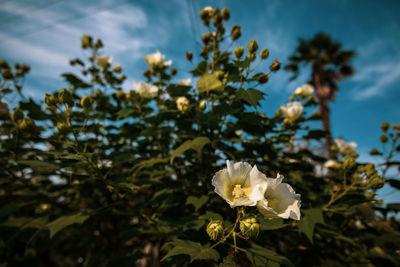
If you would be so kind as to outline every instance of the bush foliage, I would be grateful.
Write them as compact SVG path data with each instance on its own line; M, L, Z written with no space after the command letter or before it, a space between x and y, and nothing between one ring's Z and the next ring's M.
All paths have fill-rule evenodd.
M241 36L240 27L236 25L227 33L223 22L229 19L229 9L202 10L200 15L208 30L202 37L203 45L201 54L197 57L188 52L186 58L196 64L190 72L196 84L192 86L187 81L176 82L176 69L158 53L146 58L149 68L144 71L144 81L128 93L122 90L122 84L126 78L120 65L112 65L112 60L101 54L102 42L89 36L82 36L82 47L89 57L85 59L74 59L70 62L79 72L62 74L69 86L45 96L44 103L22 96L23 77L30 71L26 65L10 66L5 60L1 61L0 122L0 258L4 266L79 266L186 266L190 265L229 266L311 266L400 265L399 246L400 242L399 221L395 217L387 218L387 213L399 210L399 202L383 207L374 192L386 182L399 189L399 180L386 176L390 167L400 165L394 158L398 152L399 125L383 124L381 141L389 147L385 152L372 149L371 154L384 157L383 167L357 161L358 155L353 149L343 153L338 146L331 147L333 156L328 168L326 155L317 149L327 133L318 129L308 129L307 122L321 120L316 110L318 103L314 97L294 96L304 108L300 117L294 118L279 110L272 117L260 112L260 103L265 97L263 90L268 81L280 67L280 61L270 59L274 52L259 48L256 40L250 41L247 48L224 49ZM301 217L299 221L284 218L266 219L253 207L231 207L214 190L211 181L216 172L224 168L226 160L249 162L268 177L275 177L279 172L301 197ZM21 95L18 105L7 104L6 98ZM254 223L251 235L242 230ZM212 234L216 228L226 232ZM253 218L244 222L244 216Z

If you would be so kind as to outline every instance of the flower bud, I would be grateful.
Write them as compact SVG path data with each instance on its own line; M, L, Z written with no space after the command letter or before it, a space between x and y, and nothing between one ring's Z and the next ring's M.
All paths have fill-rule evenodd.
M224 73L222 70L217 70L215 74L216 74L217 77L221 82L222 80L223 79L225 74Z
M81 38L81 47L84 49L91 47L92 47L92 37L88 35L83 35Z
M201 103L199 105L200 110L205 110L206 106L207 106L205 101L201 101Z
M0 59L0 68L9 68L9 66L6 60L2 59L1 61Z
M270 67L271 72L272 71L276 71L280 69L282 63L276 60L274 60Z
M11 120L16 123L17 122L23 119L24 117L24 113L22 109L20 108L15 108L12 113L11 116Z
M222 222L218 220L211 220L207 226L207 227L206 231L211 240L216 240L221 237L222 237L224 231L223 229Z
M7 103L0 102L0 118L1 120L5 120L9 118L9 111Z
M222 21L223 21L223 17L222 17L221 13L218 8L214 11L213 18L213 23L215 27L219 27L217 26L221 25Z
M27 117L26 117L22 119L23 120L19 122L19 128L23 130L33 130L35 126L34 122L31 118Z
M223 8L222 10L222 14L221 12L223 18L225 21L229 20L230 16L230 9L228 8Z
M383 122L381 125L381 129L384 133L385 132L387 131L389 127L389 123L387 122Z
M235 40L239 39L241 36L241 30L240 26L236 25L234 25L231 30L232 39Z
M186 52L185 56L187 60L192 61L193 55L193 53L188 51L189 52Z
M379 175L375 175L369 179L368 184L369 188L374 189L378 189L382 187L383 187L384 183L385 183L385 179L381 177L377 176Z
M113 67L113 71L117 73L120 73L122 70L122 68L120 64L115 65Z
M98 49L103 47L103 43L102 43L101 39L97 39L96 44L95 42L95 47L98 48Z
M266 49L261 50L259 56L260 54L261 59L266 59L269 55L269 51L266 47Z
M251 40L253 41L250 41L247 47L248 49L248 51L251 55L251 53L255 53L256 52L258 48L258 44L257 44L256 40Z
M200 11L200 17L202 21L203 24L207 26L209 26L210 19L212 15L213 11L211 7L208 7L204 8L204 9Z
M243 56L244 52L244 48L239 46L234 49L234 55L237 56L235 57L239 59Z
M12 75L11 69L7 68L5 69L3 69L2 73L2 77L5 79L12 79L13 77L13 73Z
M201 38L203 42L203 43L207 45L211 39L212 38L212 34L210 32L206 32L208 33L203 34Z
M250 61L254 61L256 58L256 53L250 53L248 57L249 57Z
M350 157L351 158L346 158L343 163L343 165L344 169L349 170L355 167L356 166L356 162L355 159Z
M386 134L382 134L380 137L380 139L382 143L386 143L388 140L388 136Z
M82 97L81 101L81 105L84 109L88 109L92 107L93 101L92 97L89 95L85 95L87 96Z
M58 130L60 134L66 134L69 130L66 124L61 122L58 122L56 127L57 127Z
M268 74L264 74L266 75L261 76L258 81L260 84L263 84L268 82L269 78Z
M251 238L257 237L259 233L260 229L260 225L257 221L255 217L247 217L249 218L245 218L240 221L240 230L243 236Z
M58 104L58 100L57 97L53 94L46 94L45 97L45 103L49 106L55 106Z
M170 69L171 75L176 75L177 73L177 68L173 67Z
M371 155L379 155L380 153L376 148L372 148L370 152Z
M74 104L74 100L73 96L71 92L65 88L64 88L59 92L58 97L58 99L61 104L66 104L70 106L73 106Z

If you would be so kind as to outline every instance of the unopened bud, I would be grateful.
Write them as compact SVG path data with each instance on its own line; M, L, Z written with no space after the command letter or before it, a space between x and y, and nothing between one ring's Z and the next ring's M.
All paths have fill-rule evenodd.
M12 75L11 69L7 68L6 68L4 69L3 69L2 73L2 77L5 79L12 79L13 77L13 73Z
M207 226L207 227L206 231L211 240L216 240L221 237L222 237L224 231L223 228L222 222L218 220L211 220Z
M387 131L389 127L389 123L387 122L383 122L381 125L381 129L384 133L385 132Z
M21 122L20 120L19 127L23 130L30 130L34 129L35 125L33 120L31 118L27 117L25 117Z
M344 169L349 170L355 167L356 166L356 162L355 159L350 157L351 158L346 158L343 163L343 165Z
M269 54L269 50L267 48L265 49L264 49L260 51L260 55L261 59L265 59L268 58Z
M262 75L259 79L258 82L262 84L267 83L269 79L269 78L268 74L264 74L266 75Z
M113 68L114 72L119 73L122 71L122 68L120 64L116 64L118 65L114 65Z
M187 53L186 51L185 57L188 59L186 60L192 61L193 55L193 53L188 51Z
M254 61L256 58L256 53L250 53L248 57L249 57L250 61Z
M257 221L255 217L248 217L250 218L245 218L240 221L240 230L243 236L251 238L257 237L259 233L260 229L260 225Z
M204 9L200 11L200 17L202 21L203 24L207 26L209 26L210 19L212 15L213 11L211 7L208 7L204 8Z
M86 49L87 48L92 47L92 37L88 35L83 35L81 38L81 44L82 48Z
M382 143L386 143L388 140L388 136L386 134L382 134L380 137L380 139Z
M223 8L222 10L222 14L221 12L223 18L225 21L229 20L230 16L230 9L228 8Z
M376 176L371 177L368 182L369 189L370 188L374 189L378 189L382 187L383 187L384 183L385 183L385 179L381 177L377 176L379 175L374 175Z
M95 42L95 47L98 48L102 48L103 47L103 43L102 43L101 39L97 39L96 44Z
M203 42L203 43L207 45L211 39L212 38L212 34L210 32L206 32L208 33L203 34L201 38Z
M200 110L204 110L206 107L207 106L205 101L202 101L199 105Z
M173 67L170 69L171 75L176 75L177 73L177 68Z
M9 66L6 60L2 59L1 61L0 59L0 68L9 68Z
M24 113L22 109L20 108L15 108L12 113L11 116L11 120L16 123L24 118Z
M53 94L46 94L45 97L45 103L49 106L55 106L58 104L58 100L57 97Z
M371 155L379 155L380 153L376 148L372 148L370 152Z
M81 101L81 105L84 109L88 109L92 107L93 101L92 97L89 95L85 95L87 96L82 97Z
M258 44L257 44L256 40L251 40L253 41L250 41L247 47L248 49L248 51L251 55L251 53L255 53L256 52L258 48Z
M68 132L69 129L68 128L66 124L61 122L58 122L56 127L57 127L58 130L60 134L64 134Z
M234 25L231 30L232 39L235 40L239 39L241 36L241 30L240 26L236 25Z
M65 88L64 88L59 92L58 97L60 99L58 99L60 103L70 105L68 106L73 106L74 102L74 100L73 96L71 92Z
M276 71L280 69L282 63L277 60L274 60L270 67L271 72L272 71Z
M237 56L235 57L239 59L243 56L244 52L244 48L239 46L234 49L234 55Z
M214 11L213 18L213 22L214 26L218 27L222 22L223 21L223 17L222 17L221 13L218 8Z

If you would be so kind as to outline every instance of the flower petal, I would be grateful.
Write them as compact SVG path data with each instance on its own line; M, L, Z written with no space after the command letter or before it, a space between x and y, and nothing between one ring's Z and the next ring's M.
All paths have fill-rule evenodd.
M217 172L212 179L212 184L215 188L215 192L225 200L228 201L226 191L226 187L230 185L228 184L231 184L228 173L226 169L224 169Z
M244 187L250 186L249 175L250 172L252 168L250 164L246 162L238 162L233 164L229 161L227 159L227 167L230 178L232 182L232 183L236 183L240 184Z

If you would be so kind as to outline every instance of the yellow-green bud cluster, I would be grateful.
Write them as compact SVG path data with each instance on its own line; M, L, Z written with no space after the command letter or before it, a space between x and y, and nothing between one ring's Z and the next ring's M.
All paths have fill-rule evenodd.
M9 118L9 111L7 103L0 102L0 118L1 120L5 120Z
M93 100L91 96L89 95L87 95L83 97L82 96L81 103L82 108L87 109L91 108L93 103Z
M343 168L346 170L350 170L356 166L356 164L357 164L355 159L351 157L349 157L345 159L343 163Z
M275 71L279 70L281 66L282 63L277 60L274 60L270 67L270 70L274 72Z
M221 237L223 236L223 232L224 232L223 228L222 221L218 220L211 220L207 226L207 227L206 231L211 240L216 240Z
M385 132L389 129L389 123L387 122L383 122L381 125L381 129L384 133Z
M75 105L74 104L74 99L72 94L68 89L64 88L59 92L58 96L58 100L61 104L65 104L71 106Z
M24 118L20 121L18 125L20 129L25 130L33 130L35 128L35 124L33 120L31 118L27 117Z
M231 35L233 40L236 40L240 38L241 36L241 30L240 26L236 25L234 25L231 30Z
M267 59L269 55L269 51L266 47L266 49L264 49L260 51L260 55L261 59Z
M24 117L24 113L22 109L20 108L15 108L12 113L11 115L11 119L14 123L18 123L17 122L22 120Z
M52 94L46 94L45 97L45 102L47 106L56 106L58 103L58 99L56 95Z
M83 49L90 48L91 48L93 44L93 40L91 36L87 35L83 35L81 38L81 46Z
M242 235L249 238L253 238L257 237L260 231L260 225L255 217L249 217L242 219L240 222L240 230Z
M258 44L257 44L256 40L251 40L253 41L250 41L247 47L248 49L249 54L255 53L256 52L258 48Z
M234 55L237 56L235 57L239 59L243 56L244 52L244 48L239 46L234 49Z
M200 110L205 110L206 106L207 106L205 101L201 101L203 102L200 102L199 106Z
M386 134L382 134L380 137L380 139L382 143L386 143L388 140L388 136Z

